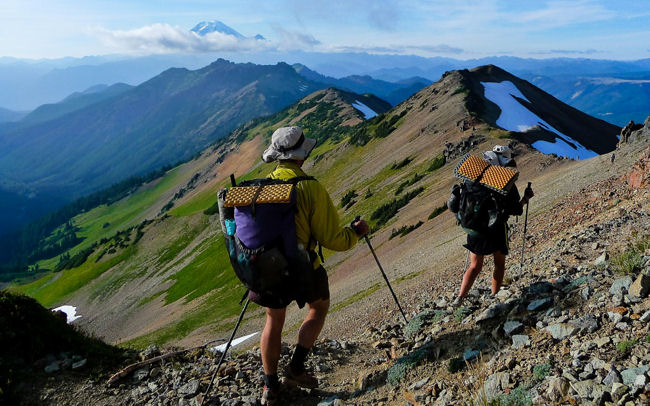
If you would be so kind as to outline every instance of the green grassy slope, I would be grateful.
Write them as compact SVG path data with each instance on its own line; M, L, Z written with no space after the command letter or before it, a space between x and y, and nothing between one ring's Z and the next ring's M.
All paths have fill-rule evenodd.
M413 211L439 182L439 170L432 165L444 142L443 133L432 137L412 129L412 123L430 120L427 116L407 103L365 122L360 112L349 105L350 94L332 89L317 92L274 115L252 121L231 134L229 140L206 150L198 157L171 170L162 178L145 186L119 202L93 209L74 218L73 222L85 240L69 252L73 255L94 246L93 251L80 266L49 274L33 282L11 288L34 297L47 307L65 303L81 303L92 315L103 316L102 304L111 303L111 314L120 314L124 319L114 316L90 327L113 341L127 335L129 346L142 347L154 342L160 344L180 341L200 329L204 333L225 331L231 326L240 309L238 304L244 288L232 272L215 215L209 216L202 212L215 204L217 190L228 184L227 175L237 167L237 181L263 176L272 170L274 164L260 164L259 157L273 130L283 125L302 125L307 136L318 138L319 144L305 168L329 190L335 205L339 206L342 223L349 223L356 214L368 219L376 232L384 232L400 225L400 213ZM419 189L424 190L410 203L408 199L381 221L373 218L377 210ZM332 309L337 311L377 290L372 284L350 294ZM340 207L341 197L354 189L358 195L347 208ZM42 267L53 267L58 261L57 257L41 262ZM130 328L126 335L116 335L113 329ZM417 218L426 222L430 210ZM451 123L459 118L446 112ZM260 313L252 310L248 317L259 317ZM397 151L395 145L407 145L405 149ZM143 320L156 323L149 326Z

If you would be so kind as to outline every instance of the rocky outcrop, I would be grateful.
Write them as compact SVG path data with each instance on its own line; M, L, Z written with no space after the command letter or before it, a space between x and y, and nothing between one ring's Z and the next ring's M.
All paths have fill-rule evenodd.
M632 143L642 140L646 140L650 139L650 116L646 119L644 124L638 124L631 121L623 128L620 134L619 144L618 142L617 148L619 148L625 144Z

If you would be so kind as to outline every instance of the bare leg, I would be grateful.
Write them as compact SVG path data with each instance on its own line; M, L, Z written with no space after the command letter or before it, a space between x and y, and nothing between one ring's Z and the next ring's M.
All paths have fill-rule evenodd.
M308 349L312 347L315 341L322 330L329 307L330 299L320 299L308 304L309 310L300 328L298 342L301 346Z
M477 277L482 269L484 256L470 253L470 264L463 277L459 297L464 298L468 293Z
M494 260L494 264L495 268L493 273L492 284L492 294L498 293L501 287L504 278L505 266L505 261L506 257L501 251L497 251L493 254Z
M260 348L265 375L276 374L281 352L281 335L286 313L286 308L282 309L276 309L266 308L266 322L260 338Z

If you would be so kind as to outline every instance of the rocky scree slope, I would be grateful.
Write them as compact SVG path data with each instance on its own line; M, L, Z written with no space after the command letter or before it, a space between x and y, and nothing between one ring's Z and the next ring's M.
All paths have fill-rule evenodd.
M522 405L574 404L623 405L647 404L650 400L650 188L650 148L647 140L618 149L619 160L631 156L634 164L626 170L567 195L545 213L554 221L530 223L525 264L508 266L506 284L496 297L489 293L489 268L477 282L468 299L459 307L451 306L456 287L452 281L438 281L430 290L417 292L406 302L410 318L408 325L401 324L398 315L357 333L350 323L347 338L323 339L316 344L308 366L321 378L321 390L284 389L283 404L302 405L394 405L446 405L469 404ZM143 367L110 388L100 381L83 379L69 381L58 375L36 391L40 403L73 404L88 399L94 404L199 404L216 362L213 355L198 351L170 361ZM255 405L261 391L261 363L258 348L232 355L218 373L219 379L206 404L221 405ZM284 346L281 365L287 364L291 348ZM140 355L150 358L156 351L153 347Z

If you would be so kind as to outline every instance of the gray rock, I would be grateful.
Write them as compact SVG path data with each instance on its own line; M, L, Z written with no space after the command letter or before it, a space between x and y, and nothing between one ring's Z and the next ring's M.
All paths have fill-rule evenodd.
M624 322L618 322L620 323L616 323L615 328L622 331L628 330L630 327L628 323Z
M532 302L527 306L527 310L530 311L538 311L543 310L550 307L551 306L553 302L552 298L542 298L544 299L539 299Z
M607 313L609 319L613 324L617 324L618 323L622 320L623 317L624 316L619 313L610 311L610 312Z
M634 381L634 386L636 387L643 388L648 382L648 380L646 376L644 375L637 375Z
M143 361L147 359L152 358L160 354L160 350L159 349L155 344L151 344L144 350L139 353L139 355L142 361Z
M429 380L429 377L427 377L423 379L413 383L409 386L410 391L411 390L418 390L425 386Z
M595 382L590 379L574 383L572 386L581 398L586 399L597 399L601 397L607 391L607 387L605 385L601 385Z
M594 265L597 266L606 266L608 263L609 256L607 252L605 251L594 261Z
M136 370L133 375L134 377L137 381L141 381L148 377L149 372L148 368L142 368L137 370Z
M643 274L642 272L630 286L627 293L631 296L639 298L645 298L650 291L650 275Z
M635 368L630 368L622 371L621 376L623 383L627 386L633 385L637 376L645 374L649 369L650 371L650 366L642 366Z
M558 340L562 340L571 336L575 334L579 330L572 325L565 323L559 323L557 324L550 325L545 328L551 335L554 339Z
M618 382L614 382L612 385L611 390L611 394L615 401L619 399L626 394L629 388L624 384Z
M178 389L178 394L186 398L189 398L194 396L198 393L200 385L200 381L198 379L194 379L182 386Z
M504 313L508 310L509 306L505 303L496 303L490 306L477 316L476 321L477 323L482 321L491 319L500 315Z
M553 402L558 403L565 399L570 387L568 380L564 378L558 377L551 377L549 380L549 385L546 394L549 399Z
M523 348L529 346L530 344L530 340L529 336L525 335L513 335L512 338L512 346L517 349Z
M55 361L46 366L45 365L44 372L47 373L54 373L60 371L60 365L58 361Z
M153 367L155 368L152 368L149 374L149 375L151 378L155 378L159 376L161 373L161 369L157 367Z
M599 327L597 318L592 314L588 314L577 319L569 321L569 324L573 326L578 329L580 334L588 333L592 333L596 331Z
M503 328L504 331L507 336L512 336L510 335L516 334L522 331L524 326L521 322L517 321L508 321L504 323Z
M490 375L486 380L484 386L484 391L486 399L485 398L486 402L489 402L495 398L500 395L503 390L507 388L510 380L510 376L508 372L499 372Z
M626 276L615 280L611 286L609 291L611 295L624 295L628 290L633 281L632 277Z
M577 392L578 396L583 399L592 399L594 398L593 394L596 383L592 380L586 380L580 381L575 383L571 385L573 389Z
M318 403L317 406L334 406L336 401L339 400L340 400L337 395L334 395Z
M549 282L545 281L539 281L541 282L536 282L524 289L524 293L530 295L535 296L539 296L551 293L553 290L553 284Z
M650 321L650 310L648 311L647 311L641 316L639 320L643 322L647 322Z
M480 350L468 349L464 352L463 357L463 359L468 362L473 360L479 357L480 355Z
M83 368L87 363L87 359L83 359L73 363L71 367L72 367L73 370L75 370Z

